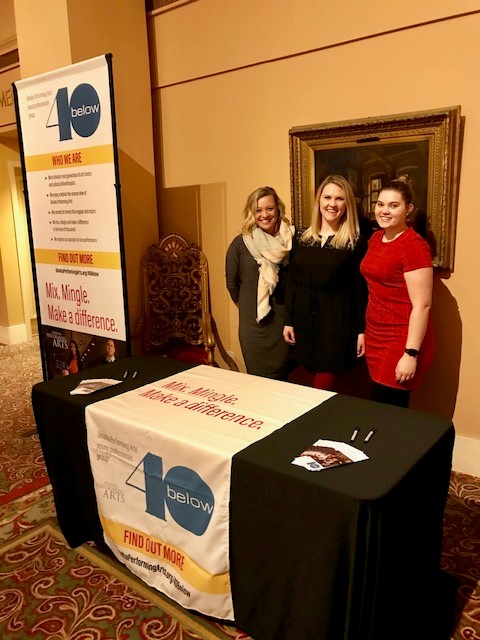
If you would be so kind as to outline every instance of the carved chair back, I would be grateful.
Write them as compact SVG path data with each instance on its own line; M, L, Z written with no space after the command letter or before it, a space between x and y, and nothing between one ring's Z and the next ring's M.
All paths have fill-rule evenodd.
M170 357L195 363L213 365L215 342L211 320L208 275L208 265L206 257L199 247L189 242L179 234L171 233L161 239L159 243L150 246L143 258L141 267L142 275L143 321L143 348L146 353L160 353Z

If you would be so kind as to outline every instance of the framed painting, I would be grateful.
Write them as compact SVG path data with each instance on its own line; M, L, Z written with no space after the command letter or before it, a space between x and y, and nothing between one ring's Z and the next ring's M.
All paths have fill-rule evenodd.
M455 106L436 110L296 127L290 130L290 161L293 219L297 228L307 228L310 223L316 190L325 177L333 173L343 175L350 183L354 192L359 215L364 223L375 227L374 206L383 184L394 177L407 176L412 187L415 207L411 223L427 240L431 246L434 266L453 271L461 149L461 107Z

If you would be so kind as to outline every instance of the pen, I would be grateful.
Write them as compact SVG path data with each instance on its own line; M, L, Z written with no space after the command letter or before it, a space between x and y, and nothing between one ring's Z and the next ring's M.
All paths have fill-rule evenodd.
M364 441L365 443L369 441L376 431L376 429L371 429L365 438Z
M350 441L353 442L356 438L359 432L359 428L357 427L356 427L351 436Z
M124 372L123 379L126 379L128 377L128 373L129 373L128 369Z
M135 371L132 376L133 379L135 379L138 373L139 372Z

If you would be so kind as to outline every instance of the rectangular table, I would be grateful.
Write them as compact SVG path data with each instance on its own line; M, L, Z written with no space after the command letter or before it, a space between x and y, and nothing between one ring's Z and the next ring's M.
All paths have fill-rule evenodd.
M438 577L444 507L448 490L454 434L451 422L439 416L392 407L338 394L270 436L235 455L232 462L230 517L230 548L231 582L236 624L258 640L379 640L421 636L414 615L426 606L424 599L434 594L434 581ZM82 378L121 377L125 369L140 371L136 379L129 378L119 386L123 392L190 368L187 364L156 357L138 357L38 384L32 390L32 401L47 468L52 483L59 524L72 548L90 540L103 544L86 444L84 413L87 404L117 394L121 390L116 386L89 396L69 396L69 392ZM365 451L371 460L316 473L291 465L291 460L319 438L348 442L355 425L362 429L354 445ZM374 426L378 431L366 445L362 438Z

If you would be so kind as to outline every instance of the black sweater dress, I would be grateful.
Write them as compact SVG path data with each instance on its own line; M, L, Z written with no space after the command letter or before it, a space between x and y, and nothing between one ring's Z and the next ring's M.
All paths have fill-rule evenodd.
M309 371L331 373L339 375L353 366L357 358L357 335L365 331L365 313L367 298L366 284L360 273L359 265L367 249L367 240L361 237L353 249L337 249L330 246L333 235L329 237L323 247L318 243L305 244L300 239L300 230L295 237L290 257L286 286L285 307L285 325L294 327L296 343L294 348L296 360Z

